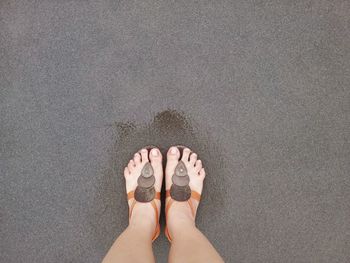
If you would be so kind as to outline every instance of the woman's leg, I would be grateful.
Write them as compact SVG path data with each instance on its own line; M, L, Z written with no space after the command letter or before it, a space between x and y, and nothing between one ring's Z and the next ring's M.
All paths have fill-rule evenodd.
M176 204L174 203L171 208L172 212L169 211L169 218L172 217L175 219L168 219L168 227L170 235L172 239L171 247L169 255L169 263L184 262L188 263L193 262L209 262L214 263L219 262L223 262L222 258L204 235L195 227L193 219L189 216L191 212L188 205L184 204ZM183 211L187 211L184 214ZM176 219L173 217L178 217Z
M103 260L103 263L126 263L130 262L134 263L143 262L141 263L155 262L155 261L152 249L152 240L157 224L155 216L155 211L150 203L136 203L133 209L129 224L127 228L117 239L112 246ZM136 153L125 169L124 174L126 181L126 188L127 192L135 190L137 185L137 180L144 165L150 160L154 171L155 181L155 189L158 193L161 189L163 175L162 164L162 157L160 151L156 148L151 150L150 155L146 149L142 149L140 153ZM160 200L155 200L155 201L160 212ZM131 205L132 201L129 201L129 206Z
M154 233L155 224L148 224L142 223L142 216L141 214L138 220L133 215L133 223L129 225L126 229L117 239L114 243L105 257L102 263L131 262L155 262L152 249L152 237Z
M203 262L209 262L214 263L218 262L222 263L223 260L215 249L207 239L195 226L195 218L189 205L187 202L178 202L174 201L168 212L167 219L167 225L169 233L172 239L171 247L169 255L169 263L178 263ZM193 153L187 148L184 148L181 160L185 163L188 174L190 178L190 184L191 189L199 193L202 193L203 181L205 177L205 172L200 160L197 160L197 155ZM171 147L168 152L167 158L166 177L166 189L169 190L172 184L172 176L180 157L180 153L177 147ZM194 209L196 211L200 202L193 200Z

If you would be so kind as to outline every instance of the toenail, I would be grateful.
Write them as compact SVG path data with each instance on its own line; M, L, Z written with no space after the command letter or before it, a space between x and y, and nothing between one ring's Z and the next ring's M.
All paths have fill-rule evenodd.
M158 156L158 151L156 149L152 149L152 151L151 152L153 156Z
M174 147L171 148L171 153L174 154L178 153L177 152L177 149Z

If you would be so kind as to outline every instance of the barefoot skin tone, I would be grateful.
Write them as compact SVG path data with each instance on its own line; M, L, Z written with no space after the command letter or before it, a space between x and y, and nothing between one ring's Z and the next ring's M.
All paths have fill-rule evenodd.
M199 202L193 199L194 214L187 202L180 202L174 201L167 214L167 226L172 238L171 246L169 254L169 263L175 263L209 262L214 263L223 261L215 249L201 232L195 227L195 217ZM156 219L156 214L155 210L150 203L145 203L137 202L134 206L129 221L129 225L119 237L115 241L102 262L105 263L140 263L154 263L155 259L152 249L152 241L159 218ZM124 172L127 193L135 190L137 186L137 181L145 164L150 162L154 170L155 182L154 187L157 193L161 191L163 178L162 155L158 148L153 148L152 150L142 149L130 160ZM190 179L189 186L201 195L205 176L205 171L200 160L198 160L197 155L187 148L184 148L181 159L185 165ZM173 174L180 157L180 150L176 147L171 147L167 154L166 177L166 190L170 189L172 182L171 178ZM158 211L160 211L160 200L155 200ZM130 200L128 202L130 211L133 202L134 201Z
M194 214L192 211L188 202L180 202L174 201L168 211L166 220L169 233L172 239L170 252L169 255L169 263L185 262L187 263L196 262L210 262L214 263L223 261L219 254L202 233L195 227L195 217L199 203L199 201L192 199ZM192 152L189 148L184 148L182 153L181 160L186 166L188 176L190 177L189 185L192 191L202 194L203 184L206 174L201 160L199 160L197 154ZM180 159L180 151L178 147L174 146L168 150L166 168L165 172L166 190L170 190L172 183L172 177L176 167ZM169 202L170 197L168 197L165 203Z
M157 222L155 216L155 211L150 203L143 203L137 202L133 208L131 216L129 220L129 225L126 229L117 239L112 246L103 260L103 263L130 262L141 263L141 262L150 263L155 262L154 255L152 249L152 238L155 232ZM155 182L154 187L157 193L161 191L163 176L162 155L158 148L153 148L152 150L142 149L138 152L134 154L133 159L130 160L124 170L124 174L126 185L126 192L128 193L135 190L137 186L137 181L145 164L150 162L154 171ZM159 213L160 211L160 200L155 200ZM129 211L133 201L129 199Z

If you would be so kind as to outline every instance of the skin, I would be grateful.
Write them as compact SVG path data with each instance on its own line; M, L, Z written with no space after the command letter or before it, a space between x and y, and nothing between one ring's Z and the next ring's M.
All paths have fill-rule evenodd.
M224 262L216 250L202 233L195 227L195 219L187 202L174 202L169 210L167 220L167 225L172 241L169 256L169 263L214 262ZM155 212L151 205L147 203L137 203L135 206L127 228L117 239L109 250L102 263L131 262L155 262L154 255L152 249L152 239L156 226ZM150 161L153 167L156 180L155 187L156 191L160 191L163 179L162 156L158 148L153 148L150 153L145 148L135 154L133 159L129 162L127 167L125 167L124 174L126 181L126 190L129 192L136 189L137 184L137 180L144 164ZM197 155L187 148L185 148L181 160L185 163L190 179L190 185L191 189L201 193L205 176L205 171L200 160L197 159ZM171 177L178 162L180 157L180 150L176 147L171 147L167 154L166 177L166 190L170 189L172 183ZM196 212L200 202L194 201L194 206ZM156 200L159 212L160 210L160 202ZM129 206L133 203L129 200Z

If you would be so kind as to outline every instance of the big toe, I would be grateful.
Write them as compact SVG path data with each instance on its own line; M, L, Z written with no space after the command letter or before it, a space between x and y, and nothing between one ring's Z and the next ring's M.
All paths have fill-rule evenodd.
M172 146L168 151L167 155L166 174L166 188L167 190L170 189L171 183L172 185L171 178L172 176L175 168L178 163L180 157L180 153L179 149L175 146Z
M161 163L162 161L162 156L159 149L158 148L154 148L150 151L150 155L149 157L153 166L153 164L157 165Z
M167 161L170 162L178 162L178 161L180 157L180 153L179 149L175 146L173 146L168 150L167 157Z
M151 163L154 170L154 175L156 178L155 187L157 191L160 191L161 189L163 174L162 160L162 156L160 150L157 148L153 148L150 152L149 156L150 160Z

